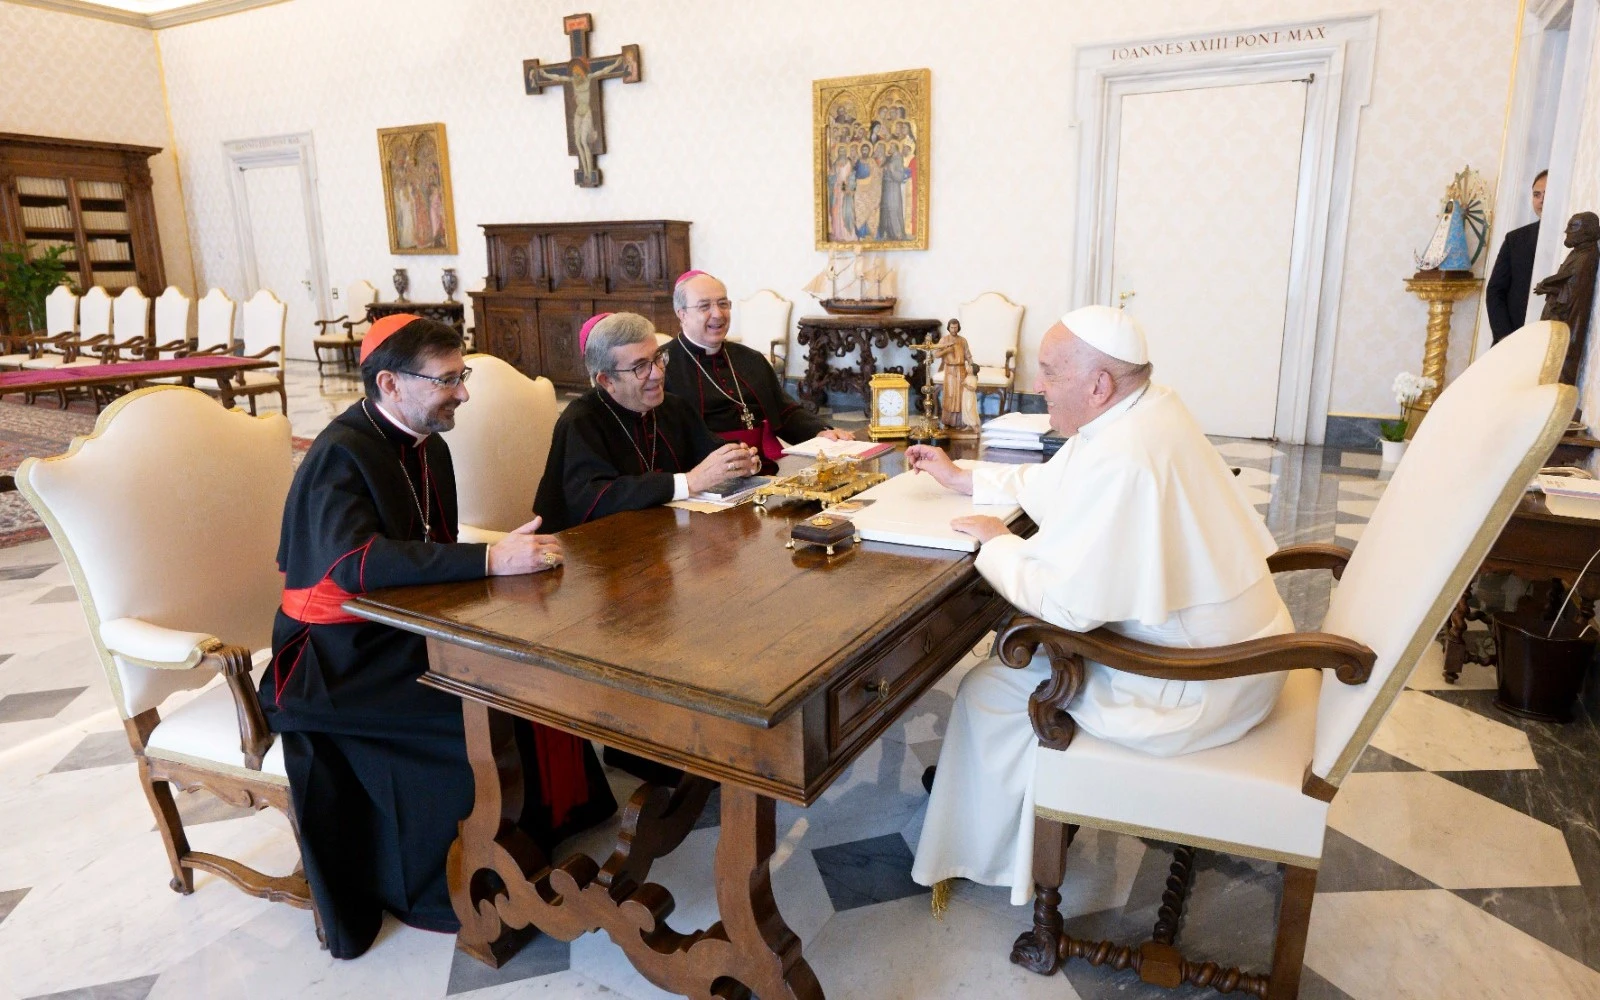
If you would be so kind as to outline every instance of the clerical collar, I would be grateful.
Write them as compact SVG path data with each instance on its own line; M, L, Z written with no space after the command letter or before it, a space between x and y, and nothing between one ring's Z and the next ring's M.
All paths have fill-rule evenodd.
M703 354L709 356L721 352L721 344L715 351L701 344L692 337L686 331L680 332L679 339L685 342L685 346L691 346L697 349Z
M399 419L387 408L381 402L373 401L373 406L390 424L412 437L415 444L421 444L426 438L428 434L419 434Z
M1097 417L1086 423L1079 430L1079 434L1091 438L1098 432L1124 414L1140 401L1151 387L1151 383L1147 380L1141 388L1118 402Z

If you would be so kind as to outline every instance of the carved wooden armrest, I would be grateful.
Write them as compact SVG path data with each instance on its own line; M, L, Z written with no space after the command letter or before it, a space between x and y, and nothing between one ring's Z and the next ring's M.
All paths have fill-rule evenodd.
M233 697L240 734L240 747L247 769L260 771L264 757L271 747L274 737L267 725L256 691L251 673L252 663L251 651L241 646L223 645L218 640L218 648L206 654L202 663L220 671Z
M1017 352L1013 349L1006 352L1004 369L1008 379L1015 378L1015 369L1014 360Z
M149 668L183 670L206 667L222 674L234 700L240 735L240 748L248 768L258 770L273 740L258 699L251 674L252 654L247 648L227 644L213 636L163 627L137 618L128 617L106 621L100 625L100 640L107 650L132 664Z
M343 325L348 329L350 325L348 313L334 319L320 320L314 321L314 325L322 329L322 333L325 335L329 326Z
M1271 573L1315 569L1330 569L1335 579L1339 579L1353 551L1332 543L1308 543L1283 548L1269 556L1267 562Z
M172 341L164 344L153 344L147 348L146 355L148 359L158 359L162 353L172 353L174 357L181 357L189 355L192 345L191 341L185 339Z
M277 345L272 345L255 354L247 354L242 356L254 359L266 359L271 355L279 352L281 348Z
M1043 746L1064 751L1075 736L1077 726L1065 709L1083 685L1087 659L1123 672L1167 680L1216 680L1298 669L1332 669L1340 682L1351 685L1364 683L1370 676L1377 654L1362 643L1329 633L1293 633L1254 639L1224 646L1201 648L1179 648L1158 646L1121 636L1102 627L1086 634L1064 630L1030 616L1020 616L998 635L997 646L1001 661L1014 668L1026 667L1042 644L1052 665L1052 676L1041 683L1029 700L1029 717Z
M97 351L104 361L110 361L120 357L124 349L132 350L137 348L142 356L149 357L149 344L146 338L141 335L119 343L107 337L107 342L100 345Z

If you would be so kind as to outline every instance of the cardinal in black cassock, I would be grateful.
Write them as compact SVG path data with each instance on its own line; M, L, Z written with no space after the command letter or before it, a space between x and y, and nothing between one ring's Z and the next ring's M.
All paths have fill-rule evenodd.
M297 472L286 503L278 560L286 586L273 631L273 659L258 692L270 726L282 741L304 863L329 950L336 958L354 958L371 946L386 909L414 927L452 933L459 925L449 900L445 863L459 823L471 810L473 790L459 699L418 683L429 662L422 636L357 618L341 610L342 601L378 588L479 579L491 574L528 573L560 565L560 544L530 523L495 546L456 543L457 503L450 453L438 432L453 425L455 407L467 399L460 337L448 326L402 314L373 323L362 345L362 371L368 395L334 420L317 438ZM547 853L561 837L610 816L617 806L588 742L545 727L522 722L517 729L527 788L521 826Z
M533 505L546 530L558 531L622 511L641 509L679 499L733 477L755 473L758 461L753 451L713 435L691 405L664 390L663 368L668 367L669 348L658 348L651 321L634 313L599 314L584 324L579 344L596 387L567 405L556 424L545 470Z
M683 331L670 345L671 364L666 375L666 390L692 404L712 431L725 440L740 442L761 451L763 474L775 474L783 443L798 444L819 436L840 440L852 440L851 432L833 429L786 393L771 363L755 349L727 340L732 306L723 283L703 271L688 271L676 280L673 303Z

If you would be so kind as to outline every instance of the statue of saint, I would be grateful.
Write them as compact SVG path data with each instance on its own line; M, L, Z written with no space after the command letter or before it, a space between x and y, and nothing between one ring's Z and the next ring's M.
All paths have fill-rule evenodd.
M973 361L968 343L960 333L960 320L952 318L935 351L929 352L939 357L942 366L941 423L949 429L977 430L976 379L977 364Z
M1533 292L1547 297L1541 320L1556 320L1567 324L1572 332L1560 379L1563 383L1575 385L1582 360L1595 291L1597 265L1600 261L1600 217L1593 212L1581 212L1572 216L1567 224L1564 245L1572 249L1556 272L1534 285Z

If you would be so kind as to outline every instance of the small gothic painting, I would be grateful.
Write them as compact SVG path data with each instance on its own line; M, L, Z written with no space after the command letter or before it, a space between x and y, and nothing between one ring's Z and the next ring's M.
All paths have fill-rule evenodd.
M928 249L930 70L916 69L880 74L813 81L815 210L816 249L822 250L852 249L869 250Z
M432 124L378 129L378 142L383 181L390 252L394 254L457 254L450 174L444 124Z

